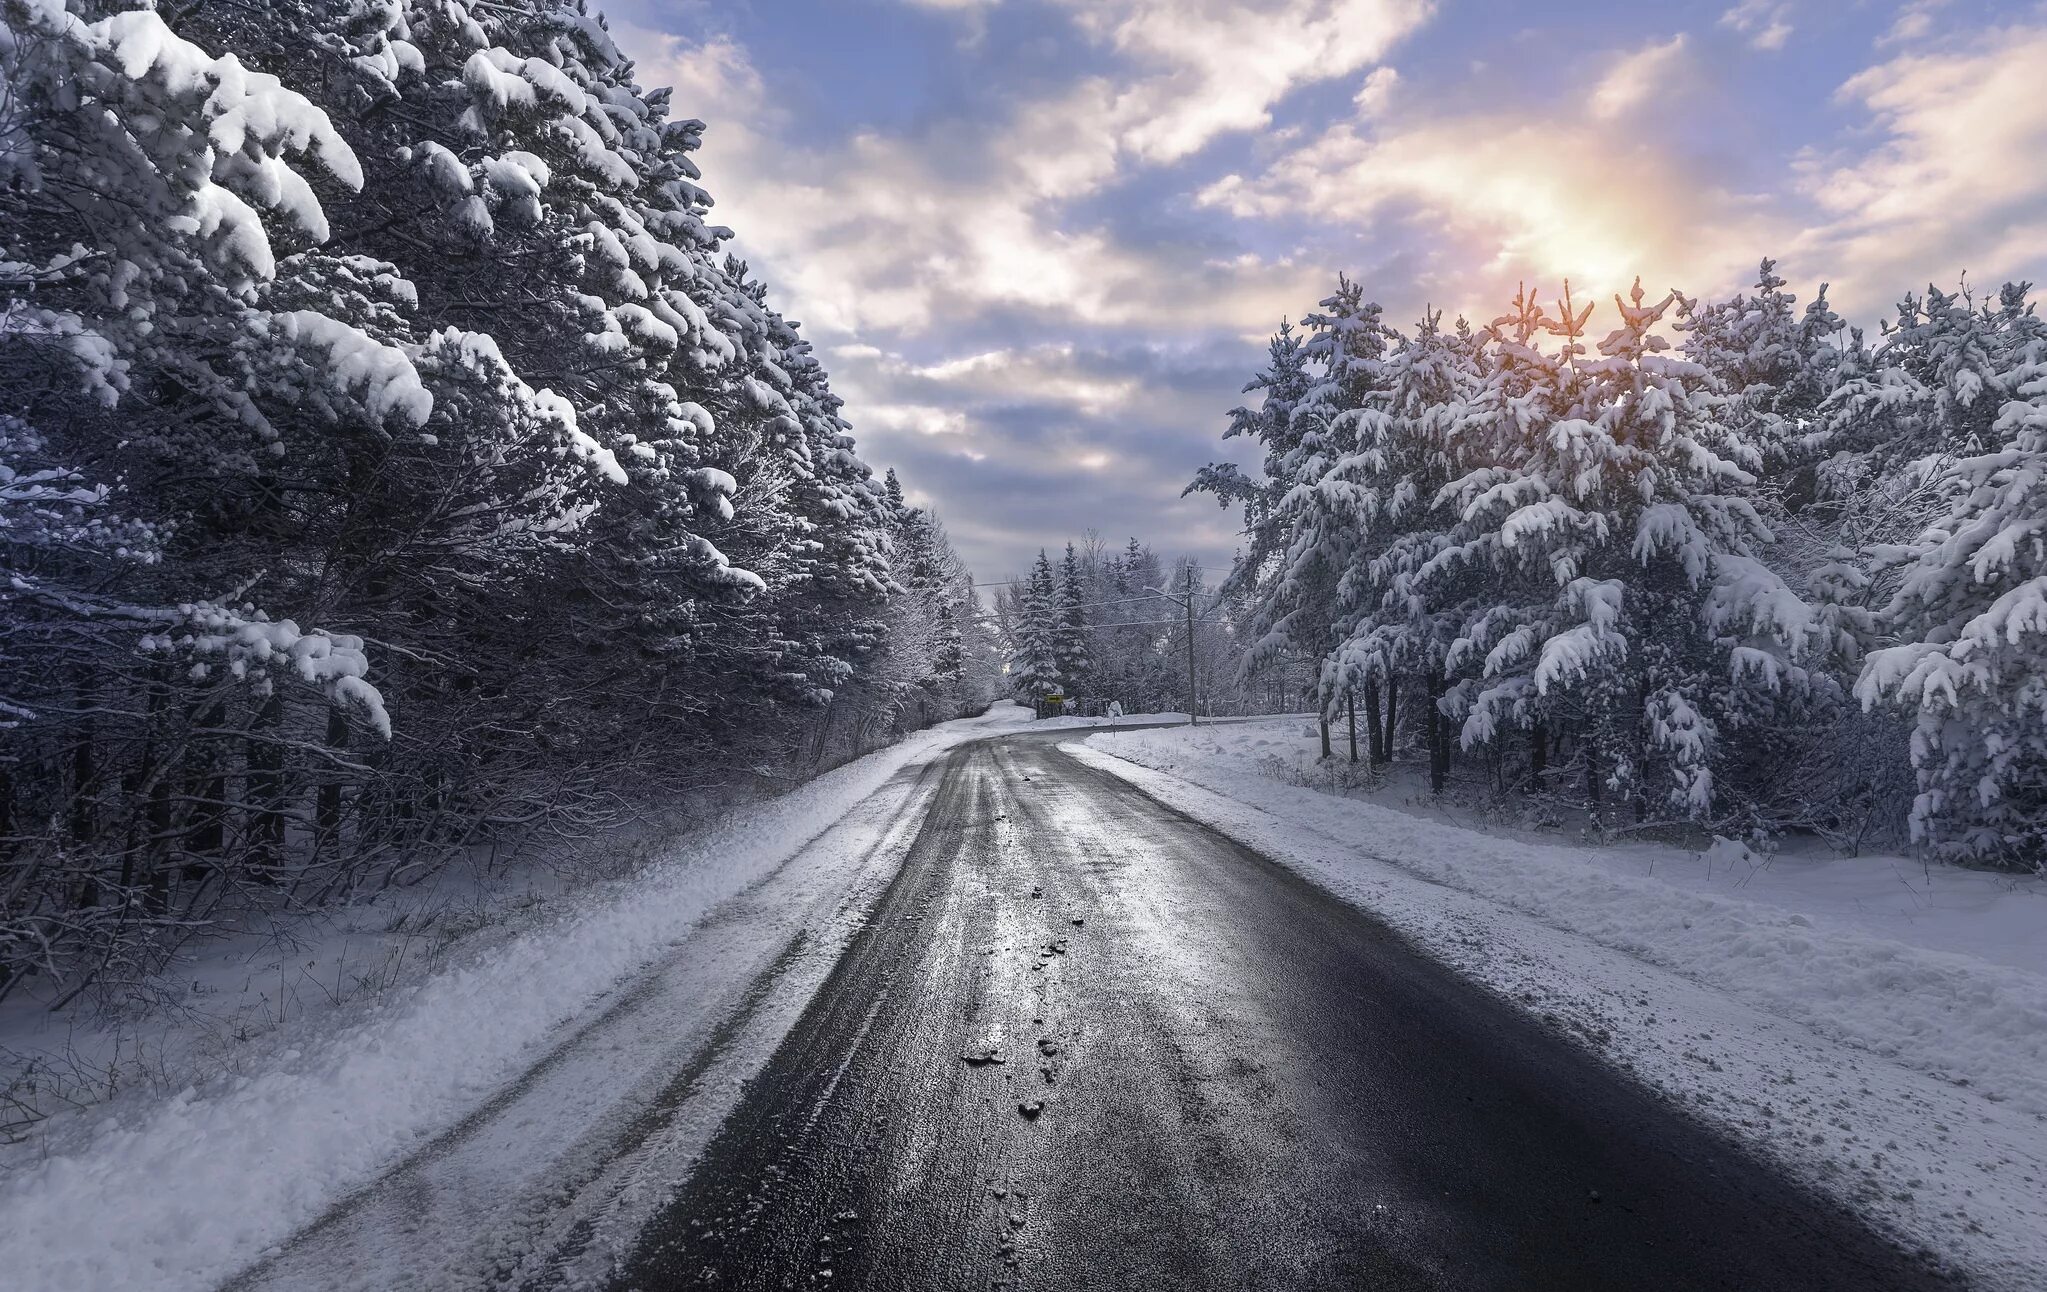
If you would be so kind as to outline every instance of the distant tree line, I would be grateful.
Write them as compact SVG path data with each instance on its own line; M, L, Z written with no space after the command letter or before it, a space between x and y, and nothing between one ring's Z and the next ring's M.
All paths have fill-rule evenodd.
M1250 605L1241 595L1218 591L1198 564L1182 557L1168 567L1152 549L1133 537L1118 551L1092 531L1077 544L1068 542L1058 563L1041 549L1027 574L999 586L994 612L1008 651L1008 687L1026 705L1052 694L1076 700L1117 701L1127 713L1188 711L1191 656L1194 703L1201 713L1273 712L1312 702L1313 670L1283 653L1270 656L1253 669L1244 668L1242 621Z
M0 789L0 996L34 979L61 996L91 980L146 975L189 932L248 905L312 905L419 878L452 856L590 827L647 796L808 774L919 724L985 707L1000 671L991 630L940 524L864 465L817 357L726 245L691 157L704 127L639 85L604 24L578 0L285 0L259 5L0 0Z
M1244 507L1246 551L1224 588L1252 601L1246 665L1285 654L1314 658L1322 710L1363 709L1377 760L1409 745L1427 758L1439 789L1456 759L1479 759L1502 788L1559 796L1586 807L1611 831L1690 826L1732 832L1820 831L1849 846L1916 840L1944 858L2030 871L2047 855L2047 333L2020 283L1985 299L1935 290L1907 297L1874 340L1843 326L1821 293L1801 310L1767 260L1753 289L1721 302L1634 291L1597 327L1592 304L1523 291L1507 312L1479 328L1432 314L1403 332L1348 279L1295 329L1283 324L1228 431L1261 446L1261 471L1209 466L1189 488Z

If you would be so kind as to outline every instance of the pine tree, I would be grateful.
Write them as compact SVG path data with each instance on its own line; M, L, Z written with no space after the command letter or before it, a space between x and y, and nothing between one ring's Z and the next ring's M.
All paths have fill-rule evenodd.
M1307 321L1311 334L1300 354L1318 367L1314 379L1288 411L1286 429L1271 428L1282 449L1272 457L1268 478L1273 489L1283 485L1265 523L1285 535L1285 546L1270 549L1270 566L1255 577L1255 640L1246 653L1246 667L1257 669L1289 653L1315 662L1319 672L1317 702L1326 716L1336 708L1352 680L1335 665L1335 625L1345 576L1360 564L1365 521L1376 501L1349 478L1332 474L1334 467L1358 452L1359 414L1381 386L1389 336L1377 304L1365 301L1360 287L1346 279Z
M1335 678L1345 691L1362 690L1373 761L1389 759L1402 678L1419 678L1434 788L1440 791L1449 768L1450 726L1442 707L1449 689L1448 657L1461 625L1475 613L1485 584L1435 564L1449 543L1451 517L1441 503L1443 492L1463 471L1462 429L1468 403L1480 390L1479 346L1465 326L1447 334L1433 312L1386 358L1380 390L1372 391L1357 415L1359 449L1334 467L1330 475L1350 485L1362 538L1354 567L1339 584Z
M1929 467L1931 492L1945 501L1941 512L1914 541L1878 550L1879 565L1903 576L1884 611L1885 625L1902 641L1871 653L1855 689L1865 705L1895 701L1917 717L1911 750L1921 786L1911 814L1914 833L1947 856L2035 869L2047 838L2047 546L2040 537L2047 532L2047 331L2032 314L2023 284L2003 291L1996 308L1964 321L1942 297L1919 336L1893 338L1909 352L1891 357L1918 369L1905 397L1885 407L1914 433L1934 437L1953 454Z
M1772 260L1764 259L1752 290L1709 306L1680 300L1674 328L1683 334L1684 355L1706 368L1723 394L1719 417L1757 447L1765 464L1751 495L1775 538L1760 559L1811 606L1817 621L1811 665L1767 697L1749 696L1742 706L1742 758L1730 762L1718 788L1759 822L1821 830L1853 843L1875 823L1880 831L1903 819L1901 787L1909 794L1904 764L1905 728L1890 712L1862 713L1847 686L1877 630L1867 602L1870 582L1862 560L1843 534L1843 521L1861 508L1832 493L1845 464L1827 429L1838 413L1829 404L1842 380L1863 369L1867 358L1828 304L1824 285L1801 313Z
M1089 644L1087 604L1091 600L1074 545L1069 541L1060 569L1056 594L1053 640L1054 662L1064 693L1077 696L1094 691L1093 662Z
M1011 659L1010 686L1015 695L1028 702L1059 692L1061 682L1056 652L1058 615L1057 592L1051 565L1042 548L1022 589Z
M1909 541L1922 525L1941 513L1942 501L1924 464L1937 456L1982 454L1998 443L1995 421L2006 392L1997 388L2005 368L1999 354L2029 329L2024 309L2008 300L1979 308L1969 298L1929 287L1924 297L1906 295L1872 355L1853 353L1844 360L1839 384L1826 401L1806 447L1818 458L1816 491L1851 544Z
M1234 463L1209 464L1201 469L1182 495L1198 492L1212 493L1222 507L1241 502L1245 507L1245 530L1253 544L1242 569L1260 569L1282 543L1285 527L1273 513L1284 491L1281 481L1281 462L1299 440L1292 418L1293 411L1306 397L1312 383L1306 354L1290 323L1283 321L1268 345L1268 365L1244 387L1244 393L1261 392L1260 404L1232 409L1223 438L1249 437L1263 448L1263 466L1259 478L1246 477ZM1134 553L1136 539L1129 540Z
M1492 437L1482 451L1492 464L1470 471L1446 491L1461 516L1444 558L1490 570L1500 594L1451 648L1452 664L1483 661L1462 736L1468 747L1541 720L1576 732L1585 755L1589 789L1611 807L1664 808L1698 820L1714 812L1715 767L1730 755L1721 742L1745 692L1772 692L1801 670L1820 624L1811 608L1755 557L1771 535L1748 496L1760 455L1717 417L1718 403L1703 368L1664 353L1669 343L1653 331L1677 297L1645 305L1639 283L1630 300L1615 299L1622 320L1589 357L1581 340L1591 307L1577 311L1567 295L1556 319L1525 297L1493 328L1499 363L1481 405ZM1544 331L1563 338L1554 355L1531 344Z
M1097 661L1099 668L1114 669L1110 682L1114 695L1129 712L1157 711L1167 706L1177 692L1171 683L1172 665L1165 657L1160 621L1171 619L1178 611L1172 601L1158 593L1168 579L1157 554L1133 537L1128 540L1116 571L1117 604L1104 608L1115 612L1105 620L1119 626L1098 630L1097 637L1103 657Z

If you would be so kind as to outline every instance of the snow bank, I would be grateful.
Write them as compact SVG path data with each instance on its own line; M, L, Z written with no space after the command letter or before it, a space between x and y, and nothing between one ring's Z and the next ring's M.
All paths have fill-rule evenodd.
M378 1004L299 1049L282 1051L272 1067L86 1124L54 1129L38 1146L38 1160L12 1162L0 1190L0 1267L9 1286L49 1291L122 1287L199 1288L214 1285L420 1143L464 1116L558 1040L558 1028L587 1011L594 999L672 949L713 908L768 875L904 767L929 760L953 746L1028 721L1014 706L999 706L984 718L946 724L829 773L769 803L734 814L701 838L682 844L633 883L612 888L596 900L565 902L558 916ZM81 1225L83 1215L107 1218L107 1224Z
M1439 884L1470 892L1740 997L1829 1036L2047 1117L2047 890L2034 883L1942 869L1939 878L1917 866L1934 892L1915 894L1895 857L1778 865L1668 849L1568 847L1492 836L1358 799L1343 798L1272 779L1288 760L1273 749L1307 750L1297 722L1110 733L1087 740L1102 751L1216 791L1346 850L1357 849ZM1921 907L1917 918L1876 936L1855 925L1874 922L1862 896L1872 885L1895 887ZM1822 880L1852 877L1839 894L1829 894ZM1943 908L1935 903L1952 891L1958 902Z

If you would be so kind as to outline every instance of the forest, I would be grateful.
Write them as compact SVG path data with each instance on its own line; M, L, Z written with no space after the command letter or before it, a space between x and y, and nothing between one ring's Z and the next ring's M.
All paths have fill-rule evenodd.
M1239 593L1218 587L1199 564L1183 556L1168 565L1154 549L1133 537L1118 551L1092 530L1077 543L1068 542L1058 562L1041 549L1026 574L997 583L993 622L1008 650L1007 684L1021 702L1051 695L1085 703L1116 701L1127 714L1179 712L1204 715L1282 712L1314 705L1315 673L1307 660L1287 653L1247 669L1241 648L1252 604Z
M8 1L0 42L0 851L0 998L30 983L59 1005L83 989L143 981L191 934L249 909L299 910L418 880L451 859L588 836L650 797L772 790L932 721L984 709L1000 677L992 630L940 522L863 462L818 357L728 245L692 157L705 127L639 84L605 25L575 0L506 5L477 0L288 0L259 6Z
M1873 336L1843 324L1821 288L1802 308L1767 259L1751 289L1721 301L1636 288L1612 307L1524 288L1506 312L1479 327L1432 312L1403 331L1348 278L1296 327L1283 323L1225 434L1255 443L1259 469L1212 464L1189 487L1245 509L1244 551L1219 592L1244 602L1243 669L1287 658L1313 662L1315 705L1326 717L1360 713L1376 762L1406 751L1426 760L1437 791L1458 762L1482 768L1498 792L1544 798L1588 814L1605 835L1706 830L1765 843L1789 830L1816 833L1846 849L1914 847L1965 864L2034 872L2047 852L2047 333L2023 285L1908 294Z

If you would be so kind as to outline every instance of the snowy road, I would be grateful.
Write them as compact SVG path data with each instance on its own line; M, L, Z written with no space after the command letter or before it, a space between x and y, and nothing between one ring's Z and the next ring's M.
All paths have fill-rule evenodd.
M620 1287L1095 1288L1901 1288L1941 1282L1849 1219L1565 1041L1420 955L1367 916L1032 735L961 747L938 766L899 872L818 992L629 1257Z

